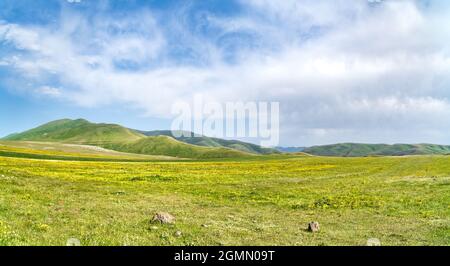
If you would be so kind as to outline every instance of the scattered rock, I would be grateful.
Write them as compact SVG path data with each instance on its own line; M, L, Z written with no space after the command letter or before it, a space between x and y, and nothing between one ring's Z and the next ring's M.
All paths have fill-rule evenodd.
M312 223L311 221L308 225L308 231L315 233L313 232L319 232L320 230L320 226L318 222L314 221Z
M164 212L159 212L157 213L156 213L151 221L153 223L169 224L173 224L175 221L175 217L172 215L168 213Z
M81 244L80 240L79 240L75 238L71 238L67 240L66 245L67 246L81 246Z
M182 236L182 232L180 231L176 231L175 234L176 237L181 237Z
M375 238L371 238L367 240L367 244L365 245L370 246L381 246L381 241L379 239Z
M209 225L205 224L200 225L205 228L209 227Z

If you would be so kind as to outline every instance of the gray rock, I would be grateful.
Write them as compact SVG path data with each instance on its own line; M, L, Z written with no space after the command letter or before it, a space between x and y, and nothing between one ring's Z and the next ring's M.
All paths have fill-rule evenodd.
M81 244L80 240L79 240L75 238L71 238L67 240L66 245L67 246L81 246Z
M156 213L151 221L153 223L169 224L173 224L175 221L175 217L172 215L168 213L164 212L159 212L157 213Z
M182 232L180 231L176 231L175 234L176 237L181 237L182 236Z
M314 221L312 223L311 221L308 225L308 231L315 233L313 232L319 232L320 230L320 224L318 222Z
M370 246L381 246L381 241L379 239L375 238L371 238L367 240L367 244L365 245Z

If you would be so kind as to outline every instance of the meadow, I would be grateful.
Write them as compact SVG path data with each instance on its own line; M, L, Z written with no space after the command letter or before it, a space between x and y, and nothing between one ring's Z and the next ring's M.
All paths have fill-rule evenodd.
M69 238L79 239L82 245L313 245L365 245L368 238L378 238L383 245L450 245L450 156L423 156L340 158L293 155L253 156L248 158L180 161L145 158L114 157L114 162L107 155L102 162L101 155L70 153L70 158L61 161L62 151L32 152L32 147L26 147L0 148L0 202L0 245L65 245ZM151 224L150 219L159 211L169 212L176 217L176 223L171 225ZM321 232L311 233L305 229L310 221L319 221ZM36 154L47 157L37 158L27 154ZM85 160L94 156L95 160Z

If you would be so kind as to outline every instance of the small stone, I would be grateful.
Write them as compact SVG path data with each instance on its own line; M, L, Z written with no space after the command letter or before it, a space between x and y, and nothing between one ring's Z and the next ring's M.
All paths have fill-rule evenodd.
M381 241L379 239L375 238L371 238L367 240L367 244L365 245L370 246L381 246Z
M209 225L205 224L200 225L205 228L209 227Z
M153 230L157 230L160 229L156 226L151 226L150 229Z
M159 212L157 213L156 213L151 221L153 223L169 224L173 224L175 221L175 217L172 215L168 213L164 212Z
M67 246L81 246L81 244L80 240L79 240L75 238L71 238L67 240L66 245Z
M320 226L318 222L314 221L312 223L311 221L308 225L308 231L315 233L313 232L319 232L320 230Z
M176 237L181 237L182 236L182 232L180 231L176 231L175 234Z

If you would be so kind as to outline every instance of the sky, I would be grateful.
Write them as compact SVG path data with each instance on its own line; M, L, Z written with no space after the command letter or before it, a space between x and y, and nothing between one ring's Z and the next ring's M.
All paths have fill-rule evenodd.
M280 102L280 146L307 146L343 142L386 143L425 143L450 144L450 0L282 0L195 0L0 0L0 136L25 130L52 120L64 118L84 118L94 122L109 122L144 130L169 129L173 116L170 108L175 101L191 101L194 94L204 95L208 100L220 102L239 101Z

